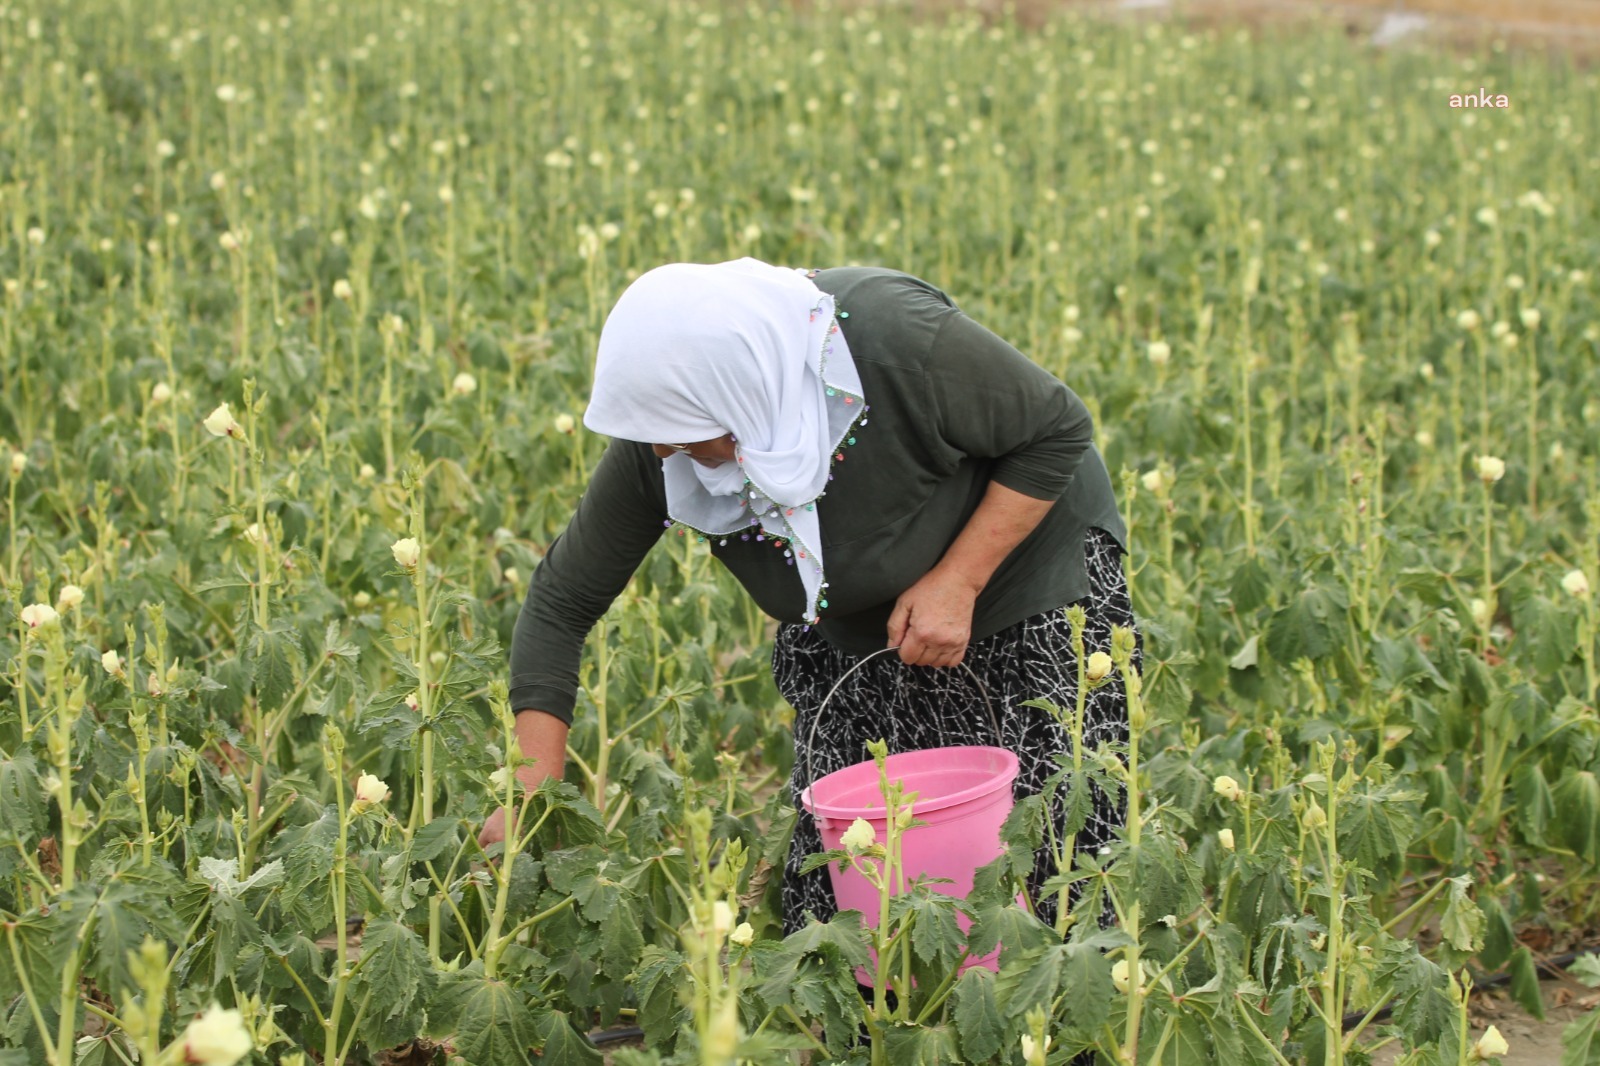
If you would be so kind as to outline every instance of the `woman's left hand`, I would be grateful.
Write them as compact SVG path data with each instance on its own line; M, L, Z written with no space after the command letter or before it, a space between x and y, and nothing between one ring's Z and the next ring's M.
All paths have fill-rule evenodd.
M900 595L888 624L889 646L898 645L901 659L908 664L941 667L953 667L961 664L970 639L972 619L977 592L969 582L947 571L935 568Z

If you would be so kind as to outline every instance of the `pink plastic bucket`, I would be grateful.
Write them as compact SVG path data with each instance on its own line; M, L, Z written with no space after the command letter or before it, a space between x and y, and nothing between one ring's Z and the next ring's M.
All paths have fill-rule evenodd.
M1012 786L1020 768L1017 756L1005 748L963 745L888 755L884 766L889 779L903 782L905 794L917 793L912 805L913 816L927 823L907 830L903 838L904 872L908 883L920 875L951 879L932 888L964 899L972 890L975 871L1004 853L999 830L1013 806ZM880 842L887 838L885 801L880 788L876 763L868 760L824 776L802 792L801 805L816 818L824 849L839 849L841 837L857 817L871 822ZM859 910L868 928L877 928L879 893L864 876L848 865L842 873L835 862L828 867L839 910ZM980 965L998 971L998 948L983 959L966 959L960 970ZM965 933L970 923L958 914L958 924ZM869 985L872 979L858 969L858 979Z

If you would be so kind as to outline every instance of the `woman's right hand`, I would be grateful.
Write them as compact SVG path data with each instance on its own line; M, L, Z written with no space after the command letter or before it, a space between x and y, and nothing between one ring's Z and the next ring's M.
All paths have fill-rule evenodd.
M525 761L517 769L518 780L528 792L535 789L548 777L564 774L565 748L568 724L551 714L531 709L517 712L515 729ZM485 849L495 843L505 843L508 835L508 811L502 805L485 820L478 837L478 844Z
M506 835L507 811L505 807L500 807L493 812L485 822L479 834L478 839L479 846L486 849L493 844L504 842Z

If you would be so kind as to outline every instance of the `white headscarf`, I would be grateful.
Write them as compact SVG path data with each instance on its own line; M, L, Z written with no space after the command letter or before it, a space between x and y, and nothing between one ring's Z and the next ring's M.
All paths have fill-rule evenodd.
M798 569L806 594L805 620L815 623L827 598L816 501L830 480L829 468L842 442L866 409L858 374L836 317L833 297L817 288L802 270L776 267L748 257L720 264L667 264L644 273L625 290L606 320L599 340L593 392L583 423L595 433L645 443L693 443L732 433L738 462L710 468L679 452L662 461L669 516L707 536L750 534L789 541L784 553Z

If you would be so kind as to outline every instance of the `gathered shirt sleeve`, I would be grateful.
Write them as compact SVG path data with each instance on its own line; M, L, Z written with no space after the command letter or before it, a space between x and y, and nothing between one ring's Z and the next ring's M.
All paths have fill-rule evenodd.
M552 714L570 724L575 707L582 650L588 633L621 592L662 533L668 515L659 462L647 445L613 438L604 453L566 529L552 543L534 573L514 629L509 663L511 708L515 711L534 709Z
M947 312L931 347L926 374L930 406L940 440L959 455L995 460L990 479L1025 495L1042 500L1057 500L1068 490L1093 439L1093 420L1086 406L1074 391L995 334L955 308Z

